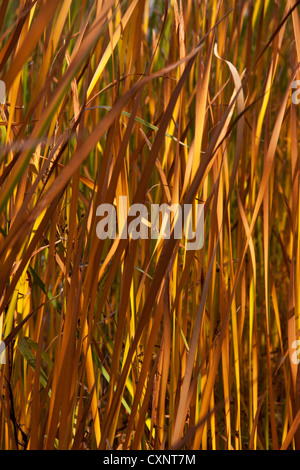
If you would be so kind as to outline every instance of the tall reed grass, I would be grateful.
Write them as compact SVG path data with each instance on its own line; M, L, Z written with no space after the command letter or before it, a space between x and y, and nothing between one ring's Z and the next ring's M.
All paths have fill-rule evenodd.
M6 84L6 102L1 106L0 215L0 333L6 347L6 362L0 366L0 449L300 449L300 394L299 367L293 359L300 328L300 302L299 109L292 101L292 82L299 79L300 41L299 1L235 0L2 0L0 10L0 79ZM127 196L129 203L205 204L205 236L203 249L189 252L184 239L131 240L127 239L100 240L96 234L96 208L103 203L115 203L119 217L125 221L128 208L119 206L119 196Z

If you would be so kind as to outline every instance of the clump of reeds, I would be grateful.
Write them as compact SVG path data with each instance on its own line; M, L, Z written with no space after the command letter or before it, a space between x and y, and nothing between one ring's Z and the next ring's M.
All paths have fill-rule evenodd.
M299 2L188 0L85 0L3 1L0 8L0 78L6 85L6 102L1 106L0 217L0 333L6 347L6 363L0 366L0 449L300 449L300 412L298 366L294 356L300 325L300 238L298 108L292 99L292 83L299 78L300 53ZM205 204L204 246L201 250L187 251L185 239L134 240L120 238L101 240L96 235L96 208L103 203L115 204L123 221L128 209L118 205L119 196L127 196L129 203Z

